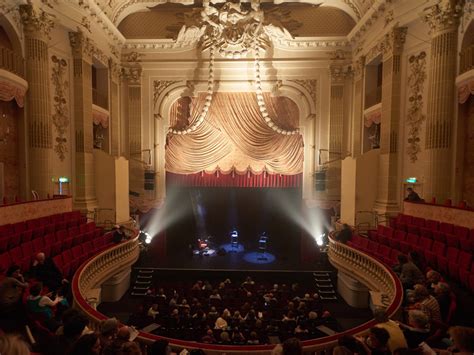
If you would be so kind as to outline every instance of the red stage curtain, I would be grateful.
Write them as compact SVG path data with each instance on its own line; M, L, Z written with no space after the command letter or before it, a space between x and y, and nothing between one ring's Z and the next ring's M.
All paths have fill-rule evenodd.
M291 175L269 174L264 173L257 175L249 172L243 175L233 174L211 173L213 174L201 173L184 175L167 172L166 175L166 182L169 187L174 185L192 187L239 187L262 188L299 188L302 184L302 174Z

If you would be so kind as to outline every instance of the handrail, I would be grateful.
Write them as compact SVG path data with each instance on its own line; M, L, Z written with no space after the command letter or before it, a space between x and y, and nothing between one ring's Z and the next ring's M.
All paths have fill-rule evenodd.
M137 260L139 248L137 235L132 239L112 247L93 257L80 266L74 276L72 283L72 288L74 299L74 306L82 310L90 319L92 329L98 329L100 321L107 317L94 309L86 300L86 293L119 271L122 267L129 266ZM395 315L400 308L403 296L403 291L400 281L390 269L373 258L344 244L339 243L330 236L329 249L329 260L335 267L344 271L367 286L372 290L379 291L385 294L390 302L387 309L389 316ZM149 333L139 332L138 341L149 344L159 339L167 339L172 347L177 350L185 348L189 350L197 348L204 350L208 354L220 354L224 353L241 354L270 354L274 346L270 345L240 346L207 344L189 341L160 337ZM370 328L375 325L375 321L371 320L367 322L349 330L330 336L302 342L304 352L316 352L329 351L336 346L339 338L344 335L357 335L366 334Z
M10 72L15 74L24 79L25 77L24 65L24 61L23 57L10 49L5 47L0 46L0 69L4 69Z

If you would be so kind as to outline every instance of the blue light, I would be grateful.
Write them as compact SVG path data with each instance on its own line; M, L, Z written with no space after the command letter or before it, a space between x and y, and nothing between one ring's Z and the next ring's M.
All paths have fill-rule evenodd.
M410 177L406 179L406 182L409 183L413 184L417 182L417 178L415 177Z

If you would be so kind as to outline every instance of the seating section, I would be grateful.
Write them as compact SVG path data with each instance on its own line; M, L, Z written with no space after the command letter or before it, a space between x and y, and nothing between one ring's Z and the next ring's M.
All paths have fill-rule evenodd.
M94 222L89 222L78 210L17 223L0 226L0 272L4 272L13 264L19 265L23 271L28 271L37 253L44 252L46 256L50 257L66 278L71 277L74 271L88 258L113 244L112 240L113 236L111 232L104 234L102 228L96 226Z
M420 256L427 267L435 269L451 279L460 283L474 293L474 264L473 260L474 242L474 229L470 230L468 228L446 223L401 214L390 221L390 226L379 225L376 230L368 231L368 238L361 236L355 236L349 244L354 247L371 255L388 265L393 267L397 262L397 255L401 253L406 254L415 250Z

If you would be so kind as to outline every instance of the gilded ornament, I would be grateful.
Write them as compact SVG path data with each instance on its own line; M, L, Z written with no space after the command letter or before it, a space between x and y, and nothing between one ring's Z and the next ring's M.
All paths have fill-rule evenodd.
M51 73L52 71L51 77L52 85L54 89L53 100L53 108L54 112L52 116L52 121L57 133L55 140L54 150L62 162L65 158L65 153L68 152L66 135L69 124L68 95L68 90L69 84L67 79L68 75L67 70L67 61L54 55L51 58L52 64Z

